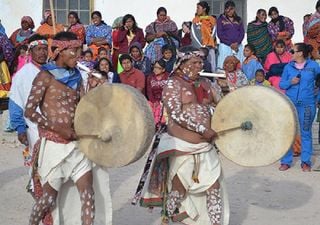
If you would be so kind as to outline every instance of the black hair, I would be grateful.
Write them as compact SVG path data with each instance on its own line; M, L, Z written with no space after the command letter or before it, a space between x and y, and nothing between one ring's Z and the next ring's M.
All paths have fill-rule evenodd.
M247 44L243 47L246 48L247 48L251 50L252 53L253 51L254 56L256 54L256 50L254 45L251 44Z
M104 72L100 70L100 63L105 60L106 61L108 62L109 68L109 72L114 72L111 61L109 59L105 58L101 58L101 60L100 58L98 62L95 66L94 69L100 72Z
M275 13L279 14L279 12L277 8L273 6L273 7L270 8L268 12L268 16L271 16L272 12L277 12Z
M280 39L276 41L274 46L276 47L278 45L282 45L284 48L286 45L284 41L285 40Z
M259 74L259 72L263 74L265 77L265 71L262 69L257 69L255 73L256 76L258 72Z
M122 26L124 27L127 20L130 19L133 21L133 31L136 31L137 27L138 29L136 21L133 15L129 14L127 14L123 17L122 22Z
M182 27L184 25L188 27L190 29L192 25L192 22L190 21L185 21L182 23Z
M310 53L312 52L313 48L312 46L301 42L302 43L297 43L293 45L297 47L297 51L301 51L303 54L303 56L305 59L308 58Z
M96 15L99 17L100 17L101 21L101 23L106 24L102 19L102 15L100 11L93 11L91 14L91 19L93 19L93 16Z
M303 19L308 18L306 17L311 17L313 15L311 14L308 14L304 15ZM319 5L319 7L320 7L320 6Z
M68 18L70 15L74 16L78 24L79 22L81 25L81 22L77 12L73 11L70 11L68 14Z
M320 6L320 0L318 0L316 4L316 8L315 6L316 9L317 11Z
M34 41L39 40L47 40L47 37L43 36L39 34L36 33L32 35L28 38L28 44L29 44Z
M159 7L157 10L157 14L158 16L161 12L165 12L166 16L167 15L167 11L165 7Z
M86 49L88 50L82 52L82 56L84 56L89 53L89 55L90 53L93 58L93 53L90 49Z
M157 63L163 68L167 67L166 66L166 62L162 59L155 61L154 65Z
M229 0L229 1L226 2L224 6L224 10L229 9L227 8L231 7L235 8L236 6L234 2ZM234 17L233 15L235 22L236 20L239 24L241 20L241 17L238 16L236 12L234 12Z
M265 9L258 9L256 13L256 15L260 14L260 13L264 12L267 13ZM258 16L256 16L256 18L254 22L258 22L259 21Z
M18 66L19 60L19 58L21 50L25 50L26 51L28 50L28 46L26 45L20 45L20 46L16 48L14 52L14 56L12 64L10 68L10 73L12 74L16 72ZM0 62L2 62L1 59Z
M132 62L132 59L130 55L128 54L124 54L120 56L120 58L119 59L121 66L123 61L128 59L129 60Z
M58 33L54 36L53 40L67 41L78 40L78 39L75 33L64 31ZM52 52L54 52L57 48L58 47L51 47Z
M99 47L98 49L98 53L99 55L102 51L106 51L108 54L108 50L104 47Z
M171 54L175 54L175 49L172 45L166 44L161 48L162 55L163 54L164 54L165 51L169 50L173 53Z
M197 3L197 5L203 7L201 8L205 8L205 11L207 15L208 15L210 11L210 7L208 3L205 1L199 1L201 2Z
M200 47L200 49L198 49L204 53L204 58L207 58L209 54L209 49L206 47Z

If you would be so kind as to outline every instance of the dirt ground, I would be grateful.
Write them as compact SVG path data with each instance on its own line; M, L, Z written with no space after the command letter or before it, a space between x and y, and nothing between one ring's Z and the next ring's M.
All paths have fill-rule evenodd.
M230 225L268 225L272 224L279 225L320 225L320 172L303 173L300 168L298 160L290 170L283 172L278 171L278 162L271 166L256 168L244 168L237 165L222 157L222 164L227 185L231 210ZM0 116L0 218L0 225L24 225L28 223L28 218L33 201L30 195L26 193L25 188L28 179L27 170L23 167L22 160L22 146L17 143L15 133L6 133L2 132L6 114ZM144 158L129 166L117 169L110 169L110 183L113 201L113 225L159 225L159 210L155 210L152 214L146 209L130 205L130 200L134 192L146 159ZM314 163L317 168L320 163L319 159L320 155L319 146L315 145Z

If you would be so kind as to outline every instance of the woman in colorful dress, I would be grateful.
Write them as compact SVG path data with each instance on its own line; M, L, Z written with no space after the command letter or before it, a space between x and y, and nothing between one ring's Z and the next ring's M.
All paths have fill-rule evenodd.
M160 7L157 11L157 19L146 27L145 32L146 34L145 39L149 44L145 50L145 54L151 61L153 63L158 60L162 57L161 49L166 43L177 48L179 47L179 43L178 30L176 23L167 15L167 11L164 7Z
M205 47L209 50L208 57L209 58L207 58L211 65L211 70L215 72L216 66L216 57L215 52L216 44L215 37L217 20L214 17L209 15L210 9L209 5L206 1L202 1L198 3L197 4L196 14L192 22L191 33L192 41L192 45L197 48Z
M268 32L268 24L266 21L267 15L266 10L262 9L259 9L256 14L256 19L248 24L247 31L247 42L255 47L256 52L256 56L260 59L263 64L265 60L267 55L267 54L271 52L272 50L272 42L270 36Z
M92 12L91 17L93 24L89 25L86 30L86 43L92 51L94 56L94 59L96 59L98 53L98 49L101 47L108 48L106 49L111 50L112 44L112 28L103 21L101 13L99 11L96 11Z
M222 68L224 62L227 56L233 55L237 57L242 63L243 59L243 50L242 41L244 37L244 28L242 20L236 13L235 3L232 1L227 1L225 4L224 13L220 15L217 21L217 34L220 41L219 47L218 66L220 68Z
M21 20L21 28L18 29L13 32L9 38L14 47L16 48L22 45L27 44L28 40L28 39L34 32L33 30L35 26L34 27L34 23L31 17L29 16L23 16Z
M68 31L76 34L78 39L82 41L83 44L85 40L85 35L86 33L85 28L82 23L81 23L78 15L77 12L71 11L68 15L68 20L70 25L67 30Z
M269 9L268 16L272 18L268 25L268 31L271 37L273 43L280 39L284 41L286 44L286 48L287 50L291 49L292 45L292 43L291 39L294 34L294 24L292 20L290 18L280 15L278 10L276 7L272 7Z

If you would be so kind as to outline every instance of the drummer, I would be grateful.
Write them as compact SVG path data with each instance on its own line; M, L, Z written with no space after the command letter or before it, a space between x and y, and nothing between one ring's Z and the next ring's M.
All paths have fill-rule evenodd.
M37 75L33 82L31 91L26 106L25 116L33 122L38 124L39 134L41 140L41 144L36 144L34 157L41 180L43 194L36 202L32 210L29 223L31 225L38 225L42 219L45 213L54 209L56 202L56 198L62 184L69 179L73 180L77 187L80 195L81 203L81 219L83 225L90 225L94 223L95 210L94 203L94 193L92 185L93 180L92 175L92 163L77 149L75 140L76 136L73 125L76 106L80 99L80 93L82 85L81 73L75 67L77 61L81 53L81 41L77 40L77 36L69 32L60 32L55 37L52 43L53 57L55 61L49 64L45 64L42 71ZM37 160L40 153L42 160ZM39 106L41 114L36 110Z
M199 77L199 72L202 70L203 64L201 57L201 53L198 49L191 47L184 47L179 51L177 63L169 80L163 91L163 101L169 118L168 123L168 133L163 134L158 147L157 158L159 163L163 165L161 172L157 173L153 173L154 179L158 181L159 187L151 180L147 193L144 194L141 202L143 206L165 205L166 216L174 221L186 224L217 225L225 224L227 219L223 217L224 213L221 179L221 167L216 150L211 143L217 137L217 133L211 129L212 106L215 94L208 79ZM163 181L165 184L164 189L160 189ZM169 161L169 167L165 164Z

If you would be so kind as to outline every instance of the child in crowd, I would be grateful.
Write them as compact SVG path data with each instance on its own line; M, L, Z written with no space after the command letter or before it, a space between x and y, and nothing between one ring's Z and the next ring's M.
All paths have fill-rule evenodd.
M143 55L141 44L137 42L136 42L132 44L129 50L130 55L132 58L134 67L137 69L141 70L144 74L146 76L147 76L152 73L151 62L149 58Z
M162 48L162 58L166 63L166 71L169 73L171 73L173 69L174 64L176 60L175 49L173 46L168 45L164 45Z
M110 59L110 54L109 50L108 50L104 47L100 47L98 50L98 55L96 60L98 61L102 58L105 58Z
M203 54L203 56L201 57L203 61L203 68L204 72L209 72L209 73L213 72L212 69L211 63L208 61L209 49L206 47L201 47L200 50Z
M13 74L12 77L14 76L17 71L21 69L24 65L30 61L31 61L31 56L27 54L28 46L26 45L21 45L16 49L14 58L13 63L11 67L11 74Z
M250 85L263 86L267 87L271 87L271 85L269 81L265 79L265 73L263 69L258 69L255 73L255 78L250 81Z
M98 62L96 66L95 65L95 70L99 71L102 75L106 75L107 82L110 83L119 83L120 81L118 74L114 72L112 65L110 60L106 58L101 58Z
M262 65L261 64L255 54L255 48L253 45L249 44L246 44L244 48L244 55L245 59L243 62L242 66L242 70L246 76L248 80L250 80L254 79L255 75L255 72L259 69L263 69Z
M92 70L93 69L95 65L95 61L93 59L93 54L91 50L89 49L85 51L82 54L82 58L81 63L86 66Z
M161 118L161 106L162 92L163 88L167 82L168 78L169 78L169 74L165 69L166 64L164 60L160 60L155 62L154 66L153 67L153 72L149 77L148 75L147 79L146 90L147 88L146 94L148 98L150 106L151 106L153 113L156 126L158 126L161 124L165 123L165 122L164 118Z

